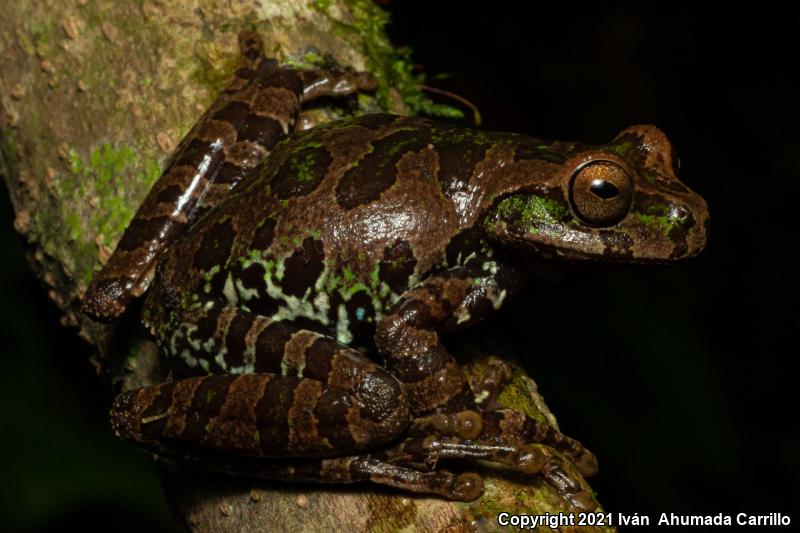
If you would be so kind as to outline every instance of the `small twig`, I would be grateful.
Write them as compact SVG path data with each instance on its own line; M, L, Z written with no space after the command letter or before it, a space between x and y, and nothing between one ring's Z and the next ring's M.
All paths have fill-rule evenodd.
M475 105L470 101L463 97L455 93L445 90L423 84L421 84L420 89L429 92L447 97L456 101L469 108L473 113L473 120L475 125L481 125L481 118L480 113L476 105Z

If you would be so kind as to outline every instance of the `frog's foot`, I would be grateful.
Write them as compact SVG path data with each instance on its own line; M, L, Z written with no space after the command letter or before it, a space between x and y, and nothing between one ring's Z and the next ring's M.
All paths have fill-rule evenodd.
M471 501L476 499L483 493L483 480L478 474L472 473L455 474L446 470L424 471L396 464L381 458L367 456L365 457L335 458L322 461L322 468L320 472L324 474L323 481L342 482L349 482L367 480L377 484L389 486L416 493L439 495L448 499L460 501Z
M580 483L576 476L569 473L569 468L563 460L555 458L544 466L540 475L545 479L547 483L554 487L561 496L573 509L577 509L581 511L590 512L599 508L599 504L590 492L582 488Z
M389 452L383 452L373 455L366 455L326 458L281 460L212 454L202 451L180 455L180 462L194 464L204 469L234 476L293 482L304 482L328 484L346 484L366 481L419 494L431 494L458 501L473 501L483 493L483 480L477 473L453 473L446 470L434 470L427 468L415 468L405 464L394 464L387 457L395 451L393 447Z
M596 457L579 442L563 434L551 425L533 418L519 411L503 408L496 399L512 378L512 368L509 363L499 358L492 356L487 359L487 365L479 379L474 378L470 379L470 387L473 393L478 410L468 410L418 419L413 423L423 431L417 434L426 435L435 434L456 436L469 439L479 438L500 442L525 443L539 443L551 446L571 459L583 476L593 476L598 468ZM429 426L428 433L424 432L424 425Z
M394 464L412 465L419 470L434 469L440 460L484 461L504 466L521 473L538 475L558 493L571 509L577 512L584 512L596 510L600 506L590 492L583 487L577 474L573 472L568 462L561 458L560 454L550 446L538 444L527 444L518 446L450 437L427 436L427 437L409 438L386 452L388 461Z
M568 458L583 476L592 476L597 472L598 466L595 456L578 441L563 434L545 422L537 420L521 412L511 409L500 409L492 411L466 410L453 413L434 414L413 419L408 435L417 436L437 435L443 437L453 437L470 440L477 439L502 445L513 446L521 446L537 444L547 445Z
M375 90L378 85L377 79L371 73L359 71L348 67L339 69L318 69L302 71L296 71L303 83L302 102L307 102L322 96L340 96L352 94L361 91L369 92Z
M411 437L398 444L369 454L343 457L281 460L213 453L203 450L192 449L178 455L168 451L161 451L168 457L178 458L184 463L194 464L204 469L235 476L274 480L331 484L346 484L366 481L420 494L431 494L458 501L473 501L483 493L484 484L481 476L473 472L454 473L437 467L441 460L483 461L502 465L520 473L537 475L554 488L571 510L578 512L594 510L599 506L591 494L585 490L569 465L551 448L541 445L530 445L518 447L454 438L427 437L417 438Z
M543 444L549 446L570 460L583 476L590 477L596 474L598 470L598 463L595 455L577 440L562 433L544 420L538 420L514 409L499 409L492 411L481 412L484 425L484 430L480 438L493 441L532 444Z

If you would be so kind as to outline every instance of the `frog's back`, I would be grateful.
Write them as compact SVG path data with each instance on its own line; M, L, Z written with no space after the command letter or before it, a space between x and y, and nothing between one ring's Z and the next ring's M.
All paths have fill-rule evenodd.
M498 135L391 115L367 115L354 120L336 122L296 134L276 146L259 172L242 184L235 194L197 224L168 257L162 270L162 283L179 286L196 300L220 297L272 318L295 320L312 328L333 331L342 343L370 338L376 321L399 295L434 270L446 268L468 255L480 240L473 229L485 191L470 187L470 180ZM186 268L187 259L193 258L190 268Z

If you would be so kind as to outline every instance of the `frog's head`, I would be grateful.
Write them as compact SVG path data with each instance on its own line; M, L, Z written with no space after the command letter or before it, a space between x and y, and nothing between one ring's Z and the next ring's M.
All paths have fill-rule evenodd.
M510 245L522 245L546 257L563 257L569 259L589 259L635 263L674 261L698 254L706 245L708 213L705 201L681 182L676 175L677 158L666 136L654 126L644 125L626 128L610 143L596 147L561 145L559 163L531 162L532 178L496 198L486 217L486 229L490 237Z

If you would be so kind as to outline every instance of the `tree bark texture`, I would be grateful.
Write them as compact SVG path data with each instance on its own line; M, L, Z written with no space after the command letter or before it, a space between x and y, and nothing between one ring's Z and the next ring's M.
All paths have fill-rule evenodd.
M230 75L238 58L236 36L243 27L259 30L271 55L300 66L328 59L374 73L382 85L376 96L357 99L360 108L409 113L419 93L407 62L389 44L383 31L387 15L368 0L280 0L174 1L51 1L3 3L0 13L0 168L16 211L15 227L30 243L30 263L49 291L49 296L63 312L63 323L98 348L93 362L100 376L119 390L149 384L166 378L155 348L133 316L111 326L95 324L79 313L76 306L94 272L108 259L118 238L178 141L205 109ZM473 503L461 503L421 497L364 484L355 486L292 485L231 478L192 470L177 464L156 460L167 496L179 522L194 531L317 531L340 530L389 531L499 531L496 516L501 512L536 514L563 510L559 497L543 482L487 474L485 495ZM501 402L555 423L529 378L515 369L515 381L502 393ZM319 121L343 111L318 107L306 118ZM479 374L490 350L471 357L473 371ZM560 531L595 530L568 526Z

